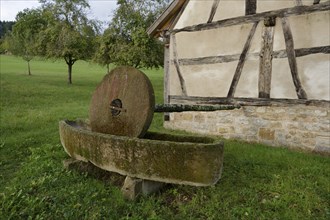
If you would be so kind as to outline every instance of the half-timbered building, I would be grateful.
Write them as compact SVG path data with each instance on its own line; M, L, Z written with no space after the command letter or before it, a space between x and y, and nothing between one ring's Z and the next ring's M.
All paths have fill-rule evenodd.
M179 129L206 134L219 135L223 137L267 144L275 146L283 146L330 153L330 12L330 1L314 0L174 0L156 22L148 29L148 33L155 37L161 37L165 40L164 95L165 103L176 104L216 105L230 104L241 105L240 109L229 111L172 113L165 116L165 127L175 129Z

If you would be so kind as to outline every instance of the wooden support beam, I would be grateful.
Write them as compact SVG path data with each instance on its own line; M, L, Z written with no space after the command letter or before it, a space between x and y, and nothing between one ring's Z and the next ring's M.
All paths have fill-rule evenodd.
M272 71L273 48L274 40L274 26L264 26L262 32L262 47L260 52L259 73L259 80L258 84L259 90L259 98L270 98L271 83ZM268 24L270 22L265 22L265 24L267 23Z
M170 85L169 81L170 77L170 73L169 69L170 65L170 48L169 50L170 42L170 37L169 35L165 33L164 40L165 45L164 46L164 104L169 104L169 97ZM168 116L170 115L165 113L164 116L164 121L169 121L170 117Z
M256 14L257 4L257 0L245 0L245 15L249 15Z
M250 48L251 42L256 30L258 23L257 21L256 23L254 23L248 36L247 40L245 44L237 66L232 82L227 96L229 97L233 97L238 83L244 66L247 54Z
M221 105L215 106L195 105L190 105L172 104L168 104L166 105L156 105L155 108L154 112L156 113L169 112L177 112L196 111L211 111L228 110L232 110L241 108L241 106L237 105Z
M250 23L254 23L262 20L266 17L279 17L279 18L292 16L297 15L309 14L312 13L322 11L326 11L330 10L330 1L326 2L309 6L303 6L288 8L260 13L252 15L236 17L213 22L189 26L179 29L175 29L171 31L172 33L187 32L191 32L207 30L214 29L231 26L236 25L240 25Z
M295 54L293 37L288 19L284 17L285 18L281 18L285 41L286 46L286 50L288 58L290 68L293 81L296 89L297 95L299 99L307 99L307 95L302 85L299 77L297 64L296 60L296 56Z
M172 36L171 34L172 38L171 43L172 41L173 50L174 64L177 71L177 72L179 79L182 92L183 95L187 96L187 93L185 81L182 75L179 64L178 57L177 48L176 37L173 33Z
M213 20L217 10L218 6L220 2L220 0L214 0L211 10L209 18L207 22L207 23L211 23Z
M277 99L255 98L238 98L216 97L203 97L181 96L170 96L170 103L173 104L196 105L209 105L207 106L216 105L223 105L256 106L285 106L296 105L298 104L312 106L325 107L330 108L330 101L322 100L315 100L293 99Z
M330 54L330 46L323 46L319 47L307 48L295 49L295 56L297 57L301 57L309 55L322 53L325 54ZM286 50L275 51L273 57L276 58L288 58Z
M231 62L239 60L240 56L240 54L232 54L234 55L213 56L207 57L193 58L179 59L179 62L180 66L191 65L202 65L209 64L224 63ZM297 57L301 57L309 55L321 53L326 54L330 54L330 46L322 46L320 47L305 48L295 49L296 58ZM280 50L278 51L274 51L273 54L273 58L287 58L287 54L286 50ZM247 55L247 59L258 59L260 55L260 53L251 53ZM171 63L174 63L173 59Z

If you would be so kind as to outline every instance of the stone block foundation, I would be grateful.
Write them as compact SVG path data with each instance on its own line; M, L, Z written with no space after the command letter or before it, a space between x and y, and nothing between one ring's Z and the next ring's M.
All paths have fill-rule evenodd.
M249 106L245 106L240 109L227 111L205 112L194 112L170 113L170 121L166 121L164 126L169 129L176 129L211 135L217 135L227 139L235 139L266 144L272 146L280 146L317 152L321 153L330 154L330 109L326 107L299 105L278 107L271 106L263 107Z

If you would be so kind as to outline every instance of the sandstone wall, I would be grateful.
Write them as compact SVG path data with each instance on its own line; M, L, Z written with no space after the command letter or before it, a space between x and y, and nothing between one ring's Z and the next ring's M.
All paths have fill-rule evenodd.
M171 129L177 129L205 134L218 135L227 139L237 139L252 142L262 143L273 146L281 146L325 153L330 154L330 107L320 107L300 105L285 107L254 107L250 106L235 110L229 111L205 112L196 112L174 113L170 114L170 121L165 122L165 127Z

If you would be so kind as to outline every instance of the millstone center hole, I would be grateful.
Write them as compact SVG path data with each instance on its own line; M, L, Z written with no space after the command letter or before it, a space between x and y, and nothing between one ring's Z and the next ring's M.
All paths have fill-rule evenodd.
M116 99L112 101L110 105L110 108L112 116L116 116L120 115L120 114L122 110L122 101L120 99Z

